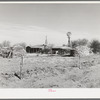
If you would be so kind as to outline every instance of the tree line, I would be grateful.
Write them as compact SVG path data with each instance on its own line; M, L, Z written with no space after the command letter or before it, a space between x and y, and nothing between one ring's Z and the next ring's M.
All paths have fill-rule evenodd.
M100 53L100 41L96 39L94 39L90 41L86 39L79 39L72 41L72 42L71 46L72 44L72 48L76 48L78 46L87 46L91 49L94 54Z
M96 39L94 39L90 41L89 40L84 38L85 39L79 39L71 41L71 44L72 48L75 48L79 46L87 46L91 49L93 53L98 54L96 53L100 53L100 41ZM17 43L13 45L12 46L10 41L5 41L7 40L3 41L4 42L0 43L0 47L2 48L5 47L9 47L7 48L12 47L13 47L17 45L18 45L22 46L24 50L26 50L26 46L27 46L25 42L19 43Z
M12 47L13 47L17 45L19 45L23 47L23 49L26 49L26 43L25 42L17 43L13 45L11 45L11 42L6 40L4 40L1 44L0 42L0 46L1 48L5 47L9 47L7 48Z

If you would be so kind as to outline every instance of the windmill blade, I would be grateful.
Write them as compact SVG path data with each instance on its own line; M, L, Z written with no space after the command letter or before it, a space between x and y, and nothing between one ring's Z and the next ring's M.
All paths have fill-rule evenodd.
M71 33L72 32L67 32L67 36L70 37Z

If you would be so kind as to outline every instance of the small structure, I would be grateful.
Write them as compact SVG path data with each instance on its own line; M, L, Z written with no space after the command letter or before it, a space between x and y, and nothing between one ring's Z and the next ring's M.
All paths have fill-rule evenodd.
M26 47L26 52L29 53L45 53L43 52L47 53L48 49L48 44L47 37L46 35L45 42L45 43L41 45L29 46Z
M51 50L53 52L50 54L55 54L63 56L74 56L75 54L75 50L70 47L64 46L53 46L52 48L48 48L48 47L47 45L45 49L44 45L45 47L44 43L43 45L39 45L31 46L32 47L28 46L26 48L26 52L29 53L43 53L41 54L45 53L43 54L49 54Z
M60 46L53 46L52 49L52 54L59 54L60 52Z
M49 45L47 40L47 36L46 35L45 42L45 43L41 45L29 46L26 47L26 52L29 53L36 53L49 54L57 54L63 56L74 56L75 52L75 50L71 48L70 39L71 32L69 32L67 33L68 39L68 46L64 45L65 46L51 46Z
M37 45L33 46L27 46L26 48L26 52L29 53L40 53L44 47L44 45Z
M52 50L53 53L56 54L56 51L59 55L66 56L74 56L75 54L75 50L70 47L64 46L56 46L58 47L53 47Z

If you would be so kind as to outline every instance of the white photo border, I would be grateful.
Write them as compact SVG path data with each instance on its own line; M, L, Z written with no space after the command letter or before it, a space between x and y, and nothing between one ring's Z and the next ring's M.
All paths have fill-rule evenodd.
M1 88L0 91L0 99L41 99L45 98L43 99L48 98L50 99L57 98L55 99L60 98L58 99L62 98L66 98L70 99L68 98L72 99L81 98L85 99L85 98L89 99L90 98L100 98L100 89L98 88L90 88L92 89L88 88L53 88L52 90L56 92L50 92L49 89L51 88L33 88L35 89L31 88ZM43 3L47 4L49 3L50 4L100 4L100 1L0 1L0 4L33 4L31 3L36 4L45 4Z

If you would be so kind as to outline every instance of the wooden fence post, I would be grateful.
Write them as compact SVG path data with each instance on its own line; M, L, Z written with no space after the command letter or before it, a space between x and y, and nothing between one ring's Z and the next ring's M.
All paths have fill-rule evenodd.
M20 79L22 79L22 74L23 62L23 56L21 56L20 68Z
M80 63L81 57L79 53L79 70L81 67L81 61Z

